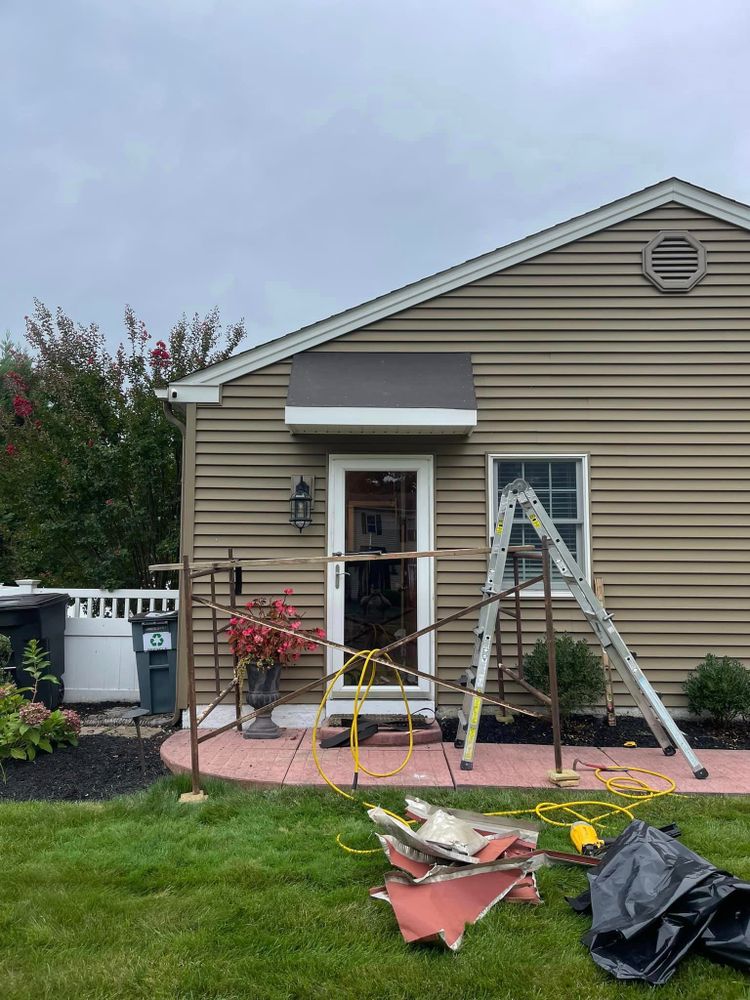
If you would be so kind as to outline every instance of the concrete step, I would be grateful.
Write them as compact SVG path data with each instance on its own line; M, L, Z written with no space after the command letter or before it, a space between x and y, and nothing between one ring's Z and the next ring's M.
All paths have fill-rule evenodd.
M391 747L408 746L409 738L407 729L388 729L389 724L393 724L393 717L387 717L376 715L364 715L359 718L364 722L374 722L384 727L360 745L371 747ZM413 738L414 745L423 745L442 742L442 730L436 721L429 722L417 720L414 725ZM343 725L340 716L325 719L322 727L317 730L318 741L343 732L348 732L350 723Z

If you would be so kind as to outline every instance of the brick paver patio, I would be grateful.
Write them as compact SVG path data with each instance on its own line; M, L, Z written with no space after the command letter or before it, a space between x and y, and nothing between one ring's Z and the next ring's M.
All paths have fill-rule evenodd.
M450 743L435 743L415 747L409 765L395 777L381 780L360 774L360 786L395 785L412 788L519 787L550 788L546 773L554 767L551 745L477 744L473 771L460 770L460 752ZM200 772L205 776L225 779L249 786L324 785L313 761L311 729L285 729L281 738L270 741L250 741L235 732L224 733L199 745ZM570 768L577 757L590 763L607 762L646 768L671 776L681 793L750 794L750 751L724 750L705 750L697 753L709 773L709 779L696 780L681 754L666 758L659 749L617 747L563 747L563 765ZM181 730L162 743L161 754L166 766L176 774L190 771L189 733ZM348 748L318 751L329 778L346 789L352 782L352 761ZM389 771L401 762L405 749L361 746L361 761L373 771ZM577 789L602 789L601 783L590 773L583 772Z

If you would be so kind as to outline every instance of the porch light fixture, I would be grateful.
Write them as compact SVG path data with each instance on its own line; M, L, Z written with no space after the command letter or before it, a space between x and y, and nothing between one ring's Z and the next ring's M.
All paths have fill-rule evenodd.
M292 478L292 493L290 499L290 523L296 527L301 532L312 523L313 498L311 486L300 474L295 485L294 479L298 477Z

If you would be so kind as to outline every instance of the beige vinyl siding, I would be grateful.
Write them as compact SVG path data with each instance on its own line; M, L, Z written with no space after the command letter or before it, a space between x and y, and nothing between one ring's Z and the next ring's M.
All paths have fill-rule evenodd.
M197 407L193 539L193 557L200 560L226 558L229 546L237 557L266 557L325 554L325 510L327 447L323 441L294 441L284 423L284 409L290 364L285 361L224 386L221 407ZM324 624L324 571L322 567L260 570L255 574L245 570L239 604L259 594L279 595L286 586L294 587L294 603L305 613L305 624L311 627ZM299 472L315 476L315 512L313 525L301 534L288 522L291 476ZM196 612L196 661L200 692L207 697L213 692L213 654L210 614ZM308 654L283 673L283 690L288 691L322 673L322 657ZM225 604L229 597L228 574L217 575L217 592ZM225 638L220 639L223 676L228 676L231 665ZM206 582L196 588L204 596L208 590Z
M750 585L745 567L750 548L750 435L747 400L750 383L750 233L680 206L666 206L414 307L317 348L326 351L472 351L479 419L475 433L463 440L347 438L342 442L291 437L282 420L289 363L279 363L226 385L221 408L197 407L194 554L200 558L219 556L230 543L243 555L325 551L324 493L327 452L366 451L434 452L436 475L436 543L440 548L484 543L488 514L487 453L588 454L593 572L604 577L609 609L654 683L670 705L684 705L680 684L686 673L709 650L749 659ZM641 273L641 249L659 229L688 229L708 247L708 275L688 294L666 294L653 287ZM485 565L479 560L440 563L436 569L438 616L476 600ZM317 471L315 525L300 536L286 524L289 477L299 468ZM471 648L471 620L441 630L437 650L440 676L456 679L466 664ZM278 583L298 584L315 625L323 615L324 574L317 570L288 574ZM557 625L585 636L587 629L573 602L556 601ZM539 626L540 601L524 601L530 642ZM311 677L321 662L309 656L287 681ZM205 633L201 633L201 676L205 676Z

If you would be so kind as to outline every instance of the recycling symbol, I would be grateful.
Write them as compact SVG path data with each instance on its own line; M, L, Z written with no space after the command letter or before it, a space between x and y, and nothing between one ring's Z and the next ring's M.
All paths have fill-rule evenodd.
M151 648L161 648L164 644L164 638L163 634L159 632L151 633L150 642Z

